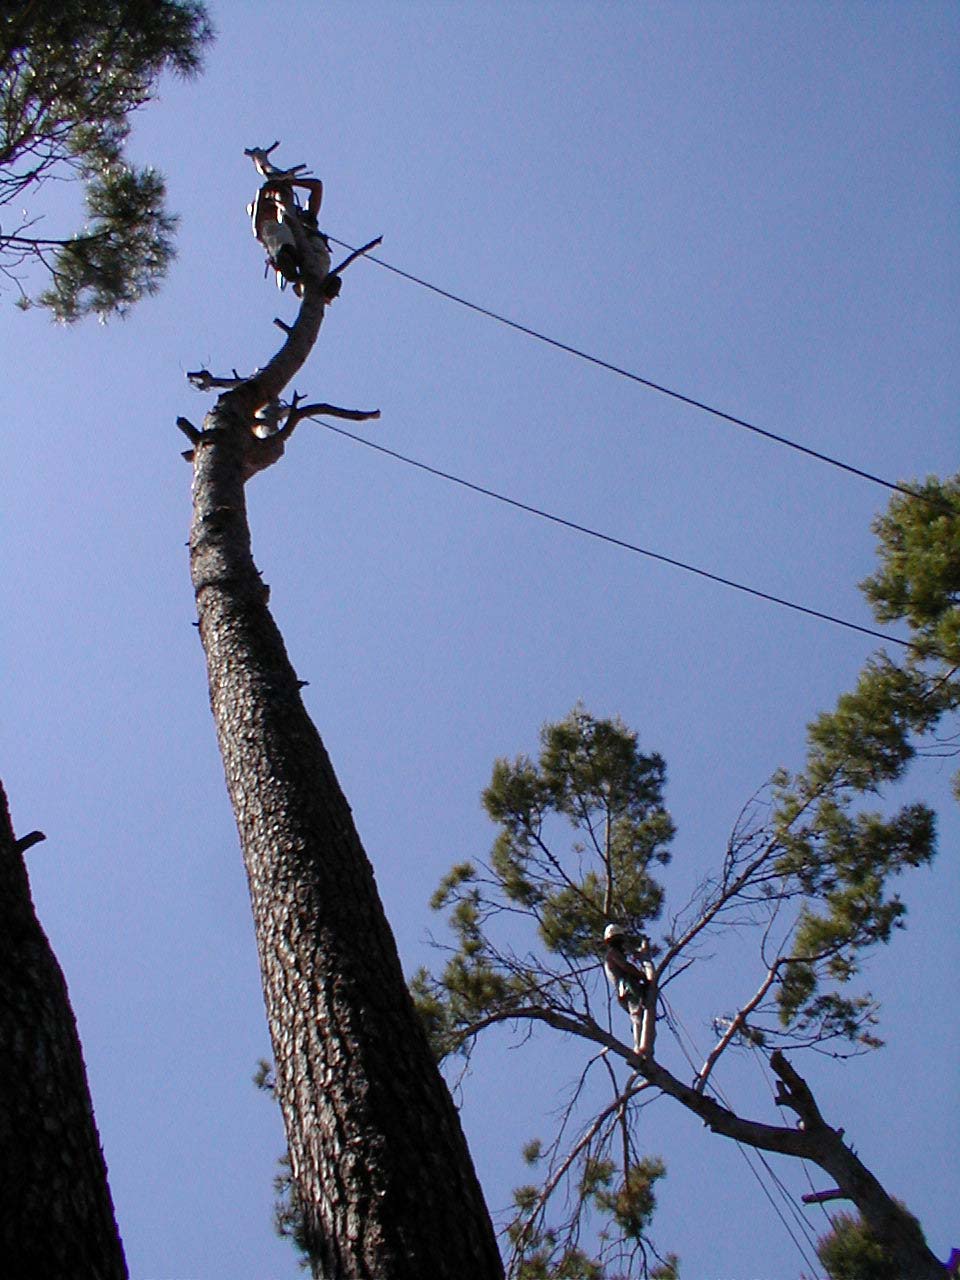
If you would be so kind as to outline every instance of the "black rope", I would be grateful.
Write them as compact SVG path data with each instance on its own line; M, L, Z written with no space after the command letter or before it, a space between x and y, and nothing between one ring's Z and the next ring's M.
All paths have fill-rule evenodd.
M438 295L564 352L736 426L890 490L941 507L945 506L942 500L880 476L759 426L751 422L644 377L634 372L561 341L409 273L372 254L366 254L368 260L389 271ZM351 251L352 246L329 235L333 243Z
M405 464L543 519L637 554L669 565L774 604L907 649L918 648L911 642L769 593L629 542L551 513L412 458L328 422L317 420L327 429Z

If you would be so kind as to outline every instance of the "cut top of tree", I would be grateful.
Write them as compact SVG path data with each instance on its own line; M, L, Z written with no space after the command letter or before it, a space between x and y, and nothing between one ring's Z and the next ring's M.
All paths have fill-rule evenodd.
M301 305L279 351L252 375L219 377L201 369L188 376L197 388L222 392L200 429L180 418L194 466L191 571L218 739L247 871L275 1069L274 1092L284 1117L302 1241L318 1275L403 1280L493 1279L503 1273L496 1241L456 1112L413 1006L370 865L323 744L302 703L301 685L267 605L268 592L252 559L245 507L246 480L277 461L299 420L323 412L358 418L377 415L280 398L309 355L340 282L315 221L322 190L318 179L300 177L303 166L277 170L266 159L274 147L249 151L264 180L253 208L253 228L281 282L292 284ZM295 198L298 186L310 193L305 210Z

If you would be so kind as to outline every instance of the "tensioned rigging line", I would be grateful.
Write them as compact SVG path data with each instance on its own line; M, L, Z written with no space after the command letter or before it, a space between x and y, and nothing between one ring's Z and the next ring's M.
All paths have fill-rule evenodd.
M791 1215L810 1246L815 1250L817 1242L815 1232L797 1205L795 1199L759 1147L750 1149L764 1168L772 1184L777 1188ZM711 1079L710 1086L720 1102L730 1111L734 1110L729 1099L719 1086L714 1075ZM681 1026L694 1049L702 1058L692 1036L675 1012L671 1011L674 1021ZM806 1162L801 1160L802 1167L806 1172ZM757 1172L753 1170L759 1181L764 1185ZM738 1143L745 1156L747 1150ZM696 1075L697 1069L694 1063L693 1068ZM756 1047L750 1046L757 1052Z
M366 258L377 265L438 295L564 352L736 426L890 490L939 506L944 505L941 500L848 463L687 395L646 378L636 373L568 344L429 282L372 254L366 254ZM352 252L357 252L350 244L328 235L331 242Z
M752 1160L745 1145L734 1138L737 1148L784 1228L806 1264L815 1268L814 1263L794 1233L769 1189ZM698 1068L684 1044L681 1029L696 1053L701 1056L698 1048L686 1027L661 993L669 1027L683 1055L694 1074L698 1074ZM782 1183L776 1176L758 1148L751 1148L753 1154L760 1158L769 1175L773 1176L782 1196L796 1217L796 1207ZM807 1240L807 1246L815 1249L816 1243L808 1229L808 1225L801 1215L798 1221ZM732 1108L713 1080L710 1087L722 1104L731 1112Z
M769 1090L774 1101L776 1101L776 1090L769 1076L767 1066L760 1051L755 1043L750 1042L748 1046L753 1053L754 1059L763 1080ZM807 1161L801 1158L800 1164L810 1188L810 1192L816 1192L816 1188L811 1177ZM831 1227L835 1225L834 1220L823 1201L818 1201L818 1205Z
M908 641L772 594L711 572L672 557L647 549L536 507L427 464L355 434L320 418L315 418L318 424L337 434L410 466L543 519L642 556L664 563L763 600L868 636L909 649L918 647Z

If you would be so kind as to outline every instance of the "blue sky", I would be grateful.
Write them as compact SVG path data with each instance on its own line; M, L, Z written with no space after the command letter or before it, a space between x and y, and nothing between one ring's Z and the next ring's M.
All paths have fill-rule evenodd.
M178 260L162 293L119 323L56 329L43 314L0 307L8 435L3 507L2 767L17 828L48 833L28 857L37 907L68 977L132 1275L138 1280L269 1280L297 1274L292 1250L272 1236L270 1179L283 1142L277 1116L249 1079L268 1047L244 877L210 719L186 562L190 480L174 418L200 418L211 401L187 387L185 369L247 370L267 359L296 303L265 280L244 209L256 186L244 148L282 139L279 160L309 163L327 186L321 226L351 244L382 233L385 260L610 361L893 480L957 470L959 11L947 3L479 3L231 3L211 6L220 35L200 81L171 83L136 122L132 153L164 170L181 223ZM494 757L535 750L538 727L582 700L595 714L620 714L669 765L668 803L679 829L667 890L678 897L717 860L739 809L777 766L800 764L805 724L852 682L873 643L510 510L303 423L281 464L249 485L255 553L313 713L353 807L408 969L430 959L428 896L453 860L485 853L494 834L478 803ZM872 619L855 586L872 568L871 518L887 503L884 491L539 344L366 263L352 267L298 388L314 398L383 412L364 432L388 447L626 540L868 626ZM955 1215L958 818L948 799L949 760L920 764L905 792L942 802L940 861L903 884L910 926L868 974L884 1005L888 1047L868 1060L800 1062L831 1121L844 1125L863 1159L920 1217L941 1257L960 1241ZM694 1280L792 1280L806 1268L736 1150L665 1101L649 1112L649 1148L669 1164L654 1235ZM464 1088L464 1124L493 1210L525 1175L518 1154L577 1070L576 1050L547 1042L513 1050L502 1040L482 1051ZM746 958L673 1000L696 1039L753 979ZM750 1062L722 1082L751 1115L776 1115L760 1074ZM776 1166L796 1195L809 1188L800 1170Z

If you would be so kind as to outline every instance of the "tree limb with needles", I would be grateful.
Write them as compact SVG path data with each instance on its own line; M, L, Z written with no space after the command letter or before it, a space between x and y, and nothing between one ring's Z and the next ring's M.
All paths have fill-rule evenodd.
M930 810L912 803L887 816L857 810L864 780L862 759L811 760L805 772L792 777L781 773L743 809L718 864L655 937L666 901L665 875L675 828L663 804L664 767L619 720L599 720L579 706L563 721L543 726L539 757L497 761L482 800L498 831L489 861L457 864L441 884L431 905L448 913L455 940L440 971L415 974L411 987L438 1057L469 1057L476 1041L496 1028L563 1034L568 1049L550 1060L583 1062L581 1080L550 1141L541 1183L519 1189L511 1236L510 1275L523 1280L548 1263L563 1275L671 1275L649 1245L655 1183L665 1171L658 1157L642 1157L636 1100L664 1095L699 1117L710 1132L756 1149L804 1160L819 1167L856 1207L868 1232L906 1274L928 1280L944 1274L914 1218L890 1195L816 1103L814 1092L786 1055L812 1049L847 1058L880 1046L874 1033L878 1006L868 992L850 991L871 948L889 941L904 912L892 885L900 874L934 857L934 829ZM715 1040L689 1078L667 1037L653 1038L657 1010L668 982L674 1004L704 982L719 951L751 930L756 938L756 975L747 974L742 997L713 1019ZM728 1055L742 1049L763 1050L776 1080L775 1114L729 1104L716 1088L716 1072ZM624 1013L629 1001L613 982L622 965L599 964L606 936L625 937L627 949L652 955L655 976L647 983L648 1034L636 1038ZM601 1105L583 1082L602 1070L614 1083L615 1103ZM615 1138L627 1155L612 1159Z

